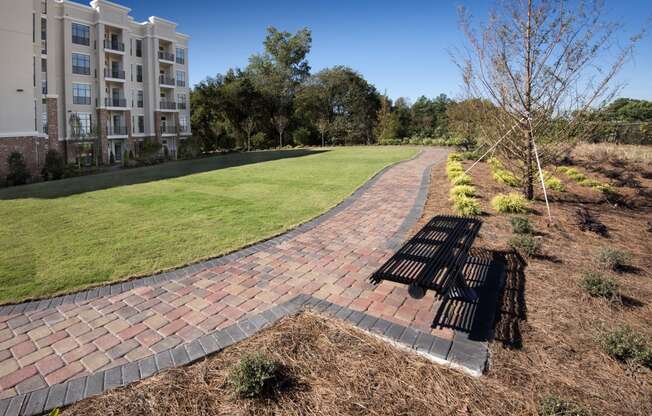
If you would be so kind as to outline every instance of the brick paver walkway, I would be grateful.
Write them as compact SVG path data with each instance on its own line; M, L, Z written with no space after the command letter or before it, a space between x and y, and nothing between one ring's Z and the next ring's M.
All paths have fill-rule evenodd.
M190 267L191 273L170 273L171 278L155 277L46 301L0 309L0 399L21 394L137 360L191 341L205 334L225 327L246 316L263 311L303 293L406 326L429 331L435 312L436 303L432 294L418 301L408 298L406 286L385 282L375 286L369 283L369 277L395 250L419 215L425 198L427 172L431 165L445 160L445 151L428 148L414 159L391 167L343 205L311 225L227 257ZM436 335L451 338L453 331L441 330Z

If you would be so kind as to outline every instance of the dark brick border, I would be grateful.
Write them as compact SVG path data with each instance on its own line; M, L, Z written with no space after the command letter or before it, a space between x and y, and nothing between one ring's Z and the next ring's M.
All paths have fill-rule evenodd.
M65 304L84 302L100 297L116 295L140 287L164 283L193 275L210 268L216 267L247 256L289 240L316 227L344 210L354 203L390 169L400 164L415 160L422 155L423 149L411 158L388 165L375 174L348 197L329 210L310 220L280 234L238 249L230 253L175 269L143 277L135 277L129 280L97 287L55 297L28 301L0 306L0 315L9 315L52 308ZM431 162L424 171L417 197L413 206L395 236L387 244L388 248L396 249L401 243L405 235L421 216L428 193L431 171L433 166L443 161L445 157ZM448 152L443 148L444 157Z
M38 415L58 407L64 407L84 399L148 378L169 368L184 366L237 343L276 323L281 319L306 310L313 311L348 322L356 327L388 341L401 348L414 351L435 362L459 369L473 376L479 376L484 372L489 356L487 342L472 341L457 332L452 341L400 325L305 294L301 294L283 304L277 305L261 313L247 317L225 328L203 336L195 340L135 361L28 393L0 401L0 416L29 416Z

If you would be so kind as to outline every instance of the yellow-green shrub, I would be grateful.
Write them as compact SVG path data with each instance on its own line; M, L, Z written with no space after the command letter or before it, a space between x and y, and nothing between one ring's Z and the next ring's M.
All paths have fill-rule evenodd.
M512 187L521 187L521 181L511 172L504 168L503 164L499 160L495 158L488 159L488 163L491 169L493 178L499 183Z
M446 166L446 170L447 174L449 180L453 180L464 173L463 165L458 161L449 161Z
M459 214L469 216L479 215L481 212L480 204L478 202L475 198L462 195L458 195L452 198L454 208Z
M494 197L491 202L492 207L499 213L512 213L517 214L526 213L529 207L529 203L526 198L522 195L518 193L513 192L508 194L500 194Z
M472 184L472 180L470 176L466 174L463 173L452 179L452 182L453 186L466 185L470 185Z
M550 177L544 177L544 181L546 188L554 190L560 192L565 192L565 186L561 180L553 176L548 176Z
M461 154L456 152L453 152L448 155L447 160L450 162L460 162L464 159L463 158Z
M571 167L562 167L558 168L558 170L563 172L564 173L571 179L576 182L581 183L581 182L586 180L587 179L585 175L576 169Z
M449 192L451 199L453 199L458 196L462 195L464 196L471 197L475 196L476 191L474 187L469 185L460 185L453 187Z

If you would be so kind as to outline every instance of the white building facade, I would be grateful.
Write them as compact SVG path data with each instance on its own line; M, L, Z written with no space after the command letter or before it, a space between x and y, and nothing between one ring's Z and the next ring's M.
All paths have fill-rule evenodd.
M120 163L124 157L138 154L147 140L158 141L166 154L175 157L181 141L191 134L190 124L188 69L188 36L177 32L175 23L154 16L141 23L134 21L129 8L104 0L94 0L88 6L67 0L3 0L0 4L0 48L5 58L0 63L0 175L6 168L6 158L11 151L21 151L31 170L38 170L48 149L58 149L69 163L94 164Z

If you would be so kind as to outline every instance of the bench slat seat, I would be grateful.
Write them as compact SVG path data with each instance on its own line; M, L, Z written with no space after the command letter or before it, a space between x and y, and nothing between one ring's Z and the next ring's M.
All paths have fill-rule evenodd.
M448 297L453 291L464 296L468 295L473 296L465 286L462 274L462 270L467 259L469 251L481 227L481 221L475 218L452 216L435 216L412 238L408 241L382 266L370 277L373 282L378 283L382 280L387 280L410 285L410 294L416 297L423 296L425 290L434 290L441 296Z

